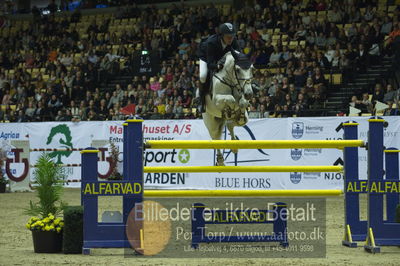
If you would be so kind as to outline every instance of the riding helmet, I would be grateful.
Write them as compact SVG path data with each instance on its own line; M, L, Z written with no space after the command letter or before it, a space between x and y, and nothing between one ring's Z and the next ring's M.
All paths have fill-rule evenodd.
M233 24L229 23L224 23L219 26L219 33L222 35L228 34L233 35L237 34L236 33L235 26L234 28Z

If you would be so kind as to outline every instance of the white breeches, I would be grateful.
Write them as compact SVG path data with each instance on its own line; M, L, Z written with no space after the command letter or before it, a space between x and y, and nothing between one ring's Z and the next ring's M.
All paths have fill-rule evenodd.
M204 61L200 59L200 60L199 70L200 82L204 84L206 82L208 71L207 63Z

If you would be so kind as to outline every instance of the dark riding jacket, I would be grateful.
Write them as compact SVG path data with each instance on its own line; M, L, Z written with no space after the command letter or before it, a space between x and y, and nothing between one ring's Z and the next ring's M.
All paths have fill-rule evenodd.
M239 51L240 49L236 38L234 38L232 44L227 46L223 50L222 41L222 37L218 34L214 34L209 37L205 40L200 43L198 51L198 57L203 61L207 62L208 69L213 71L217 69L217 65L219 60L228 52L232 49Z

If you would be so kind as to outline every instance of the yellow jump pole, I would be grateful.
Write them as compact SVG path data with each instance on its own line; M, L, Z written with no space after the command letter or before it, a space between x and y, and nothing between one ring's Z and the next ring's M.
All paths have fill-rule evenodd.
M319 197L328 196L338 196L342 195L342 190L144 190L144 197L164 197L168 198L185 197L273 197L298 197L321 196Z
M145 143L145 147L151 149L277 149L300 148L331 148L342 149L345 147L360 147L365 146L364 140L165 140L156 141L148 141Z
M170 173L172 172L177 173L192 173L231 172L343 172L343 166L182 166L163 166L161 167L144 167L144 173Z

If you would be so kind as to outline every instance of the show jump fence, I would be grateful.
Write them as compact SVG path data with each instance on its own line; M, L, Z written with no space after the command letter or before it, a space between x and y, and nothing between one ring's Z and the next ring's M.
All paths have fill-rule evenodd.
M398 150L392 148L386 149L386 175L384 179L383 162L384 151L383 140L384 119L371 118L369 122L369 134L368 145L357 138L357 123L343 123L344 133L344 140L270 141L201 141L151 141L143 142L142 125L143 120L128 120L124 123L123 162L123 172L124 179L120 181L99 181L97 170L97 149L89 148L82 151L82 203L84 207L84 237L83 254L89 254L91 248L123 247L132 247L125 233L125 226L132 208L143 202L143 197L266 197L297 196L301 197L318 196L337 196L345 193L345 239L342 245L356 246L355 241L367 240L366 251L379 252L379 245L400 245L400 224L394 224L394 208L399 202L399 191L393 188L399 185L399 170ZM194 190L144 190L142 173L183 172L294 172L339 172L344 171L345 187L343 191L339 190L221 190L214 191ZM205 166L179 167L144 167L143 158L143 152L144 148L151 149L183 148L188 149L261 149L312 148L325 148L344 149L344 166ZM101 223L97 222L98 208L98 196L123 196L123 223ZM369 175L368 180L358 180L358 147L367 147L369 156L368 171ZM196 247L203 242L211 242L206 237L198 233L205 228L206 221L194 223L192 218L192 246ZM284 246L288 244L285 234L279 239L273 237L287 229L286 221L278 219L274 223L274 233L265 241L274 240ZM359 214L359 193L367 193L368 199L368 221L361 221ZM383 207L383 195L386 195L387 220L383 220L383 215L380 211ZM197 218L201 219L200 213L203 205L196 202L193 206ZM126 187L125 192L120 189L113 193L107 193L106 186L113 187ZM275 207L285 211L285 203L278 202ZM236 242L238 239L232 239L228 242ZM136 243L143 240L135 239Z

